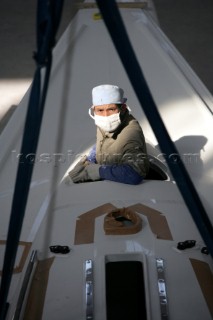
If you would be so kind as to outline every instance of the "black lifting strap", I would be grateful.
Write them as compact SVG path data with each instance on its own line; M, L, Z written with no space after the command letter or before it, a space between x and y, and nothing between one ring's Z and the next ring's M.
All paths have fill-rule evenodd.
M166 154L179 154L169 135L161 118L147 84L130 42L115 0L96 0L108 30L125 69L143 110L155 134L162 152ZM213 229L211 223L195 188L179 156L180 161L176 163L171 159L167 160L168 165L179 189L186 204L209 251L213 258Z
M7 304L7 298L9 291L19 240L23 222L30 184L32 174L34 165L34 158L30 163L26 156L30 154L35 155L36 153L43 113L47 92L52 60L52 49L55 43L55 36L60 22L63 5L63 0L37 0L37 51L34 55L36 63L36 68L29 100L27 113L26 117L21 149L20 153L23 154L22 161L19 161L14 192L10 219L8 231L6 247L4 259L0 292L0 320L4 320L6 316ZM43 86L41 88L41 70L44 66L45 70Z

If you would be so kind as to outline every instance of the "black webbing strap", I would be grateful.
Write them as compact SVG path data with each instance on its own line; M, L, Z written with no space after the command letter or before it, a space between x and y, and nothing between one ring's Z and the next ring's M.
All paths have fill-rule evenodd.
M23 159L19 161L14 192L6 246L2 275L0 294L0 320L4 320L6 316L7 304L7 299L18 247L19 239L22 227L27 201L34 164L33 155L30 163L29 160L22 161L27 158L28 154L35 155L36 153L43 113L47 92L52 60L52 49L55 43L55 37L60 21L63 5L63 0L38 0L37 5L37 51L34 55L37 67L35 72L30 95L23 136L21 149L20 153L23 154ZM41 87L41 69L45 66L45 72L43 85Z
M167 131L158 111L135 54L129 39L123 22L115 0L96 0L107 28L112 39L115 47L122 62L130 81L134 89L143 110L155 134L162 152L168 155L175 154L179 154ZM213 230L212 225L194 186L181 160L180 156L178 156L178 162L172 161L175 159L167 159L168 165L179 189L186 204L209 251L213 258Z

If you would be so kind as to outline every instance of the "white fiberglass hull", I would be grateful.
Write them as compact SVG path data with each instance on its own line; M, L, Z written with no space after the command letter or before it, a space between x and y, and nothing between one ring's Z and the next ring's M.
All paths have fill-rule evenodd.
M146 318L156 320L161 319L163 307L160 303L160 288L156 264L156 259L163 258L167 298L168 318L174 320L202 319L211 320L212 306L208 291L212 284L212 261L210 255L202 254L201 250L205 245L166 166L165 158L172 155L162 155L159 149L151 146L158 143L145 117L118 57L97 9L80 9L54 51L54 56L52 72L30 191L17 259L18 270L13 276L9 297L8 320L14 314L17 300L31 251L37 250L37 262L32 274L22 312L26 319L74 319L86 319L86 312L92 312L95 319L102 320L107 319L106 285L106 263L113 261L138 261L142 263L145 291ZM160 31L142 10L129 8L120 10L128 32L150 88L159 110L170 134L185 162L187 168L212 222L212 187L213 165L212 157L213 143L211 128L213 121L211 111L211 102L208 93L192 72L186 68L187 77L181 69L183 64L181 58L175 54L177 61L172 58L169 51L173 48L167 43L169 50L165 48L165 39ZM133 186L106 181L77 184L65 184L67 170L95 143L95 128L87 113L90 106L91 88L101 83L113 83L123 87L134 116L139 120L148 141L149 156L155 157L157 165L161 159L164 165L160 164L168 176L167 180L146 180L141 185ZM22 159L19 152L28 98L27 94L14 114L1 136L1 147L2 153L0 177L2 186L0 202L3 222L0 227L0 236L2 252L4 251L18 160L25 162L30 160L30 155ZM136 233L128 235L105 235L104 222L107 213L113 208L131 208L142 221L142 229ZM92 311L86 304L85 262L89 260L93 262L93 306ZM183 251L177 250L177 243L186 240L196 240L195 247ZM72 250L67 254L53 254L48 247L55 245L67 246ZM207 108L205 100L210 102ZM207 281L202 277L208 275Z

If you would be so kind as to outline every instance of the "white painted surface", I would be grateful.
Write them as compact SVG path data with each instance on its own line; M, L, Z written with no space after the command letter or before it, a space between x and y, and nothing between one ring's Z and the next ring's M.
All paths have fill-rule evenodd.
M133 113L140 122L146 137L153 145L157 142L142 110L106 31L102 20L94 20L93 15L97 10L86 9L80 11L70 25L54 51L54 62L41 131L35 166L21 238L24 241L33 241L33 248L38 250L40 259L49 256L48 245L67 244L73 249L67 257L56 257L51 270L44 310L43 319L84 319L83 280L83 262L87 259L93 259L95 266L95 309L96 319L105 319L105 297L104 270L105 256L114 254L118 255L141 254L146 258L149 292L147 296L150 306L150 319L160 320L156 271L154 263L156 257L160 256L166 260L166 274L168 289L170 319L175 320L201 319L210 320L210 315L190 264L189 256L208 262L212 266L211 257L200 254L200 249L204 244L173 181L147 181L136 187L107 181L79 184L65 184L63 178L70 166L95 143L95 127L88 115L88 109L91 105L91 88L101 83L112 83L121 86L124 90ZM197 154L195 163L185 163L211 219L212 207L213 141L210 129L213 123L212 116L191 85L167 53L151 30L148 19L141 10L122 9L122 15L154 98L171 136L181 154ZM106 236L103 232L103 215L95 221L95 240L93 244L81 245L74 245L74 237L76 218L81 214L108 202L118 207L128 206L137 203L142 203L162 212L166 217L174 239L173 241L158 240L152 233L146 217L143 217L144 226L141 232L133 236ZM1 184L0 201L3 222L0 226L0 237L3 241L6 237L23 127L29 92L11 119L1 137L0 146L2 155L0 177ZM198 246L184 253L177 252L174 248L177 242L195 238ZM14 276L10 297L13 301L13 292L20 284L22 275ZM162 159L157 148L154 152Z

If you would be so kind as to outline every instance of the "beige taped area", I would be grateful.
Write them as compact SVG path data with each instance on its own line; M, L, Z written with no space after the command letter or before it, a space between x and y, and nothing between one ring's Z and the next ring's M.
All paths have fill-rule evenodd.
M96 218L113 210L120 210L116 208L116 207L109 203L103 205L93 209L79 216L76 222L75 235L74 245L94 243L95 223ZM161 212L139 203L131 206L126 209L137 212L146 216L148 220L151 230L156 236L158 239L169 240L173 240L172 235L170 230L165 216L163 216Z
M24 266L30 250L32 243L30 242L19 241L19 243L18 248L23 247L23 251L19 260L17 264L13 270L13 273L18 273L22 272ZM6 246L6 240L0 240L0 245L2 246ZM2 270L0 270L0 277L2 274Z
M109 203L107 203L103 205L89 211L79 216L77 222L76 220L75 238L74 243L75 245L93 243L94 239L94 235L95 229L94 231L95 225L95 219L100 216L114 209L116 209L116 207Z
M161 212L149 207L139 203L128 207L128 208L132 210L142 214L146 216L148 220L151 229L158 239L169 240L173 240L173 239L168 223L166 218Z
M209 266L208 263L196 259L192 259L191 257L190 261L194 270L196 276L202 291L202 292L207 304L212 317L213 319L213 275Z
M142 219L139 217L140 216L128 208L122 208L120 209L115 209L113 210L105 216L104 222L104 226L105 234L110 235L121 235L134 234L139 232L142 228Z
M42 319L42 316L47 286L48 285L49 273L50 269L54 260L54 257L49 258L41 261L38 261L32 280L28 296L27 302L23 319L26 320L38 320Z

